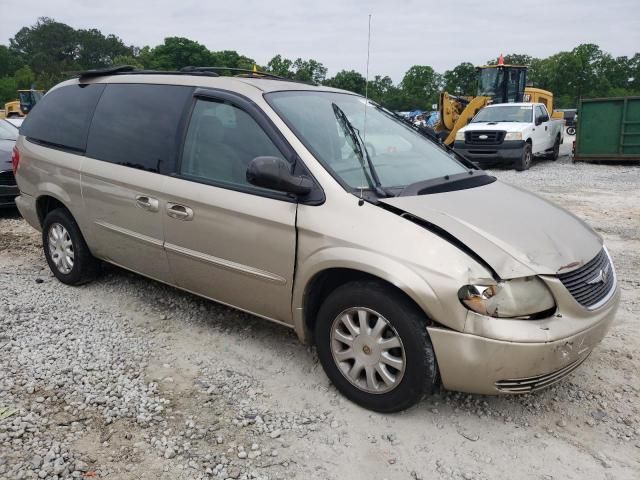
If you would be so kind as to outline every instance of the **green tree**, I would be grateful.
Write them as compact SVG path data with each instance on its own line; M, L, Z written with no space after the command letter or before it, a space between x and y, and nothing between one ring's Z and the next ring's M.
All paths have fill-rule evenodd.
M169 37L164 39L164 43L153 48L148 48L140 53L140 57L144 64L145 68L149 68L163 70L176 70L188 66L212 66L212 54L205 46L195 41L182 37Z
M451 70L446 71L443 76L444 90L455 95L475 95L477 82L477 71L475 66L471 63L467 62L463 62Z
M333 77L325 80L323 83L325 85L346 90L363 95L365 94L365 90L366 80L364 76L354 70L342 70Z
M30 89L34 85L35 81L35 76L32 70L28 66L24 66L16 71L14 75L14 79L17 87L17 89Z
M295 72L292 79L303 81L316 83L320 83L326 78L327 69L323 64L313 59L304 60L298 57L293 63L293 68Z
M267 71L276 75L287 78L293 78L294 74L292 69L293 65L293 61L289 59L282 57L279 53L269 60L267 66Z
M0 77L11 75L18 69L24 65L23 61L17 53L4 45L0 45Z
M415 108L429 109L431 105L437 102L441 84L441 76L434 71L432 67L428 66L413 65L405 74L401 82L400 87L404 92L413 104Z
M125 46L121 39L114 35L110 35L104 36L98 29L91 29L89 30L76 30L76 36L77 48L76 61L82 69L91 69L103 67L114 64L114 58L121 56L132 55L132 48Z
M368 84L368 94L371 99L377 102L386 106L386 99L391 93L394 88L392 79L388 76L384 76L376 75L373 80L370 80Z
M17 86L14 76L6 76L4 77L0 77L0 108L4 108L5 103L16 99L16 94Z

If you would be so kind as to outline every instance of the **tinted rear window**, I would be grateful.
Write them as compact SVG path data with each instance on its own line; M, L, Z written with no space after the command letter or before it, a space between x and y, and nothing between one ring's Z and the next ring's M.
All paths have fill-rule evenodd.
M88 130L95 107L104 89L104 85L93 84L89 85L70 85L58 88L46 94L36 105L28 115L21 127L20 133L31 139L58 147L81 152L86 148Z
M193 87L165 85L137 84L108 84L95 111L87 146L87 156L97 159L135 168L156 172L167 173L175 164L181 129L179 124L184 109L192 94Z

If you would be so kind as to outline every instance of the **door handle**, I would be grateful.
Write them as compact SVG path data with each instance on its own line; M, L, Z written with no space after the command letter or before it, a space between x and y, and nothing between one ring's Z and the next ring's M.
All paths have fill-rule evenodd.
M136 195L135 199L136 201L136 206L151 212L157 212L159 208L159 201L156 199L148 196L142 195Z
M194 213L192 209L186 206L169 202L167 204L167 213L170 217L182 220L188 221L194 219Z

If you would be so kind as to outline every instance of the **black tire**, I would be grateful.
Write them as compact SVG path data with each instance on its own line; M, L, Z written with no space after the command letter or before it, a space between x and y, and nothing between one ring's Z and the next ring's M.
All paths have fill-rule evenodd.
M566 130L567 134L572 136L576 134L576 128L572 126L566 128L568 129Z
M399 292L377 281L369 280L349 282L330 293L321 306L319 311L315 328L315 338L319 359L328 377L340 392L350 400L368 409L384 413L397 412L408 408L420 401L424 396L433 392L438 380L438 370L434 351L426 329L427 320L423 312ZM387 320L393 331L399 338L404 349L404 372L390 391L383 393L371 393L356 386L347 378L334 359L332 351L331 331L335 320L349 309L355 307L368 309L378 313Z
M548 158L553 161L556 161L559 157L560 141L560 136L558 135L555 140L552 152L548 155Z
M94 279L98 272L99 268L99 261L91 254L75 220L68 210L62 208L58 208L48 213L43 221L42 237L44 253L48 264L55 277L63 283L70 285L80 285L88 282ZM73 254L73 265L68 272L63 272L56 264L52 256L50 245L50 232L55 225L61 225L68 233Z
M516 160L514 164L515 170L520 171L528 170L530 168L532 161L532 149L530 143L525 143L520 158Z

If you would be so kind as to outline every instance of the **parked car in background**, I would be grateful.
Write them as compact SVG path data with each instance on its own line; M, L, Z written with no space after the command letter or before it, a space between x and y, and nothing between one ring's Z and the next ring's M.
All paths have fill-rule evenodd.
M42 233L44 256L54 275L65 284L78 285L94 279L102 260L295 329L301 341L315 343L321 364L336 388L352 401L376 411L391 412L407 408L433 392L439 381L448 389L484 394L527 393L554 383L578 367L605 335L613 320L620 296L614 268L601 236L575 216L529 192L504 184L362 96L341 90L292 82L247 70L243 77L216 76L213 69L169 74L115 70L89 73L52 88L26 119L17 142L15 164L20 193L16 203L27 222ZM529 134L510 123L494 123L524 145ZM519 111L533 123L533 107ZM545 119L536 118L536 130L544 131Z
M15 198L19 193L12 169L12 152L19 133L18 128L6 119L0 119L0 208L7 207L11 207L15 206Z
M6 121L18 128L21 126L24 120L24 118L18 117L13 117L9 118L6 118Z
M541 103L513 103L488 105L478 112L468 125L460 129L456 134L454 149L468 159L480 163L497 162L513 165L516 170L525 170L530 168L534 157L545 158L554 160L558 158L560 146L564 138L564 121L551 119L545 105Z

